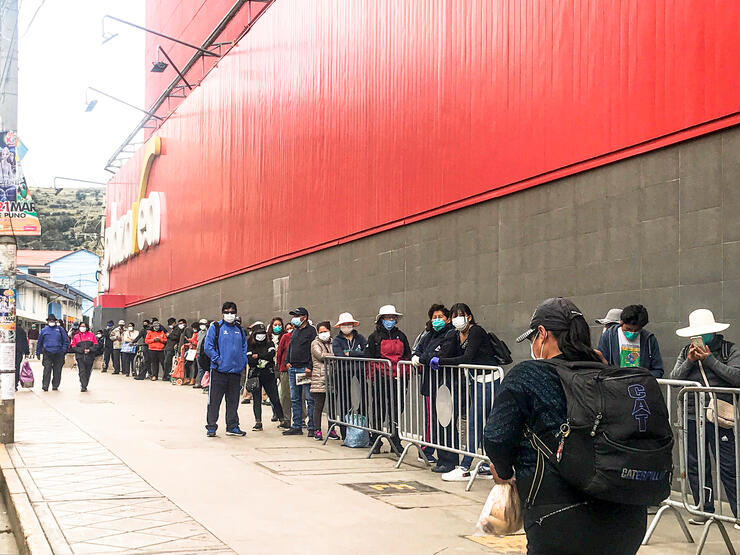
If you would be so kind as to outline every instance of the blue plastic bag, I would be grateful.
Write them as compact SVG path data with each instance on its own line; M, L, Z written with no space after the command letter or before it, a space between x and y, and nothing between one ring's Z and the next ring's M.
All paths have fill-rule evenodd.
M345 432L344 442L344 446L352 448L365 448L369 447L370 443L369 433L365 430L357 428L354 428L348 425ZM347 424L351 424L359 426L367 427L367 419L365 416L356 414L348 414L344 417Z

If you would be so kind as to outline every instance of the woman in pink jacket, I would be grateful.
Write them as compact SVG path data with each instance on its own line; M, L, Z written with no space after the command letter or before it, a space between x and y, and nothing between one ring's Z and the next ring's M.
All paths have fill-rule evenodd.
M88 330L86 324L82 323L79 327L79 329L73 336L71 344L71 349L75 354L80 382L82 392L86 392L90 377L95 357L99 354L99 345L94 333Z

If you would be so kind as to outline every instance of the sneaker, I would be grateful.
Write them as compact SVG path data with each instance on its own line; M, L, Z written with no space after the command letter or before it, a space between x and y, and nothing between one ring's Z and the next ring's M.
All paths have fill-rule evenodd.
M81 387L81 392L87 392L87 388L83 387Z
M438 461L437 464L432 468L432 472L435 473L447 474L455 469L455 466L453 465L440 464Z
M52 387L53 392L54 391L58 391L58 387Z
M323 438L322 433L320 430L316 430L313 435L314 440L319 441L323 441Z
M277 416L273 415L271 418L271 422L277 422L279 419L278 420Z
M380 454L381 452L381 448L383 444L381 439L381 441L373 448L372 453L373 454Z
M422 450L423 455L426 459L427 462L431 464L436 464L437 460L432 454ZM418 462L424 462L424 458L421 457L423 456L418 456L417 459Z
M481 465L478 471L476 476L477 478L486 479L491 479L492 481L492 474L489 466L487 465Z
M212 438L212 437L216 437L216 431L214 430L208 430L207 433L207 437Z
M469 469L458 466L452 470L442 475L442 480L448 482L459 482L468 481L471 475Z
M282 421L278 426L278 428L289 429L291 428L290 422L286 421Z
M256 423L255 423L252 429L254 431L262 431L263 429L262 423L260 422Z
M328 438L332 440L340 440L340 438L336 432L335 430L331 430L328 435Z
M740 524L736 523L735 522L734 526L733 526L735 530L740 530Z
M42 390L46 392L47 390L48 392L48 387L42 387Z
M249 404L250 402L250 400L248 399L242 399L241 404Z
M228 436L239 436L241 437L246 436L246 432L243 431L237 426L232 428L227 429L226 434Z
M688 520L689 524L696 525L704 525L709 519L709 517L704 516L700 516L696 515L698 516L694 516Z
M314 437L316 430L310 429L307 432L307 437L312 438L310 437Z
M120 371L115 371L111 374L114 375L119 375L120 373Z
M294 435L302 435L302 430L299 428L292 428L292 427L282 432L282 435L287 435L285 436Z

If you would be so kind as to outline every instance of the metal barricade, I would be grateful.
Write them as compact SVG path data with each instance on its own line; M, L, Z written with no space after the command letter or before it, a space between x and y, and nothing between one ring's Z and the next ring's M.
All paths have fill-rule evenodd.
M492 408L496 388L503 377L502 367L465 365L457 366L444 366L435 371L425 366L414 367L409 361L398 362L397 394L399 419L398 424L398 437L407 443L396 465L398 469L410 448L416 446L420 458L427 464L427 460L422 451L422 446L452 452L478 461L471 469L471 476L465 491L470 490L481 465L490 461L483 451L482 438L487 418Z
M398 452L396 429L397 424L396 381L390 360L378 359L326 356L325 361L325 368L327 399L326 409L329 428L324 444L326 444L330 432L336 428L354 428L366 431L370 434L372 444L366 458L370 458L384 436L389 439L392 451Z

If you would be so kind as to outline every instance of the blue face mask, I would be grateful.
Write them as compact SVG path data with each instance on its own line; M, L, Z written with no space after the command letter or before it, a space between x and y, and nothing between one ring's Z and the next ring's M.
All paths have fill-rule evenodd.
M282 327L280 325L276 325L271 329L273 329L273 333L278 334L282 331Z
M639 332L626 331L622 330L625 336L629 341L633 341L639 336Z
M702 334L701 336L703 341L705 345L708 345L714 338L715 334L714 333L710 333L708 334Z
M432 327L435 331L439 331L443 329L445 327L446 323L443 319L439 318L432 320Z
M293 317L291 320L292 325L297 328L301 326L302 322L300 317Z
M382 322L386 330L390 330L394 328L396 324L396 322L392 320L385 320L385 318Z

